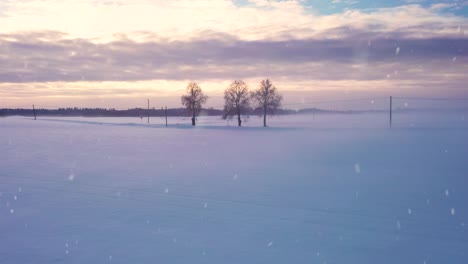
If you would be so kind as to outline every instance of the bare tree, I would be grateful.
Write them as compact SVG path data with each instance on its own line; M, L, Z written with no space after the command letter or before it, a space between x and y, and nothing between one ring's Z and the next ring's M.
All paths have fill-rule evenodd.
M241 127L242 123L241 116L249 109L249 105L250 97L247 85L244 81L240 80L236 80L224 91L224 97L225 103L223 117L224 119L228 118L232 118L233 116L237 116L238 120L238 126Z
M272 83L269 79L261 81L260 88L252 93L251 95L254 100L257 107L263 109L263 124L266 128L266 118L267 114L272 114L281 106L282 96L278 94L277 89Z
M182 103L192 115L192 126L195 126L195 121L196 117L200 112L202 108L202 105L206 103L208 96L204 95L203 91L202 90L198 85L198 84L194 82L190 82L186 90L186 95L183 95L181 98Z

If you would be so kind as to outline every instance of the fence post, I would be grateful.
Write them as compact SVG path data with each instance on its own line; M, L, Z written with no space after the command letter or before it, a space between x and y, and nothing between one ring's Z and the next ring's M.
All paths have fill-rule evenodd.
M392 96L390 96L390 129L392 126Z
M168 126L167 117L168 119L167 110L167 105L165 108L165 114L166 128Z
M35 108L34 104L33 107L34 120L37 120Z

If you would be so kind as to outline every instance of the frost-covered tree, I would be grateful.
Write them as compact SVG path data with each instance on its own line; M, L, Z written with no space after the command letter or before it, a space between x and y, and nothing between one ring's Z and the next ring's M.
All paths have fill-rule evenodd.
M194 82L190 82L186 90L186 95L183 95L181 98L182 103L189 112L191 113L192 117L192 126L195 126L196 122L196 117L200 112L202 108L202 105L206 103L208 96L204 95L203 91L202 90L198 85L198 84Z
M257 108L261 108L263 112L263 124L266 128L266 118L267 114L273 114L281 106L282 96L278 94L277 89L272 83L269 79L261 80L261 84L259 89L254 91L251 95Z
M225 101L223 117L224 119L228 118L232 118L233 116L237 116L238 122L238 126L241 127L242 123L241 116L245 114L249 109L250 97L247 85L244 81L240 80L236 80L224 91L224 99Z

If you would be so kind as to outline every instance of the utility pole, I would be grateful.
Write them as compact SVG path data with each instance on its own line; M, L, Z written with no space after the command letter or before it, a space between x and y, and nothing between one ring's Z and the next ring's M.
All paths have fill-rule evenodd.
M390 129L392 126L392 96L390 96Z
M147 123L149 124L150 118L150 114L149 110L150 112L149 105L149 99L147 99L148 104L148 108L146 109L148 109L148 113L146 114L148 114L148 118Z
M35 108L34 104L33 107L34 120L37 120Z

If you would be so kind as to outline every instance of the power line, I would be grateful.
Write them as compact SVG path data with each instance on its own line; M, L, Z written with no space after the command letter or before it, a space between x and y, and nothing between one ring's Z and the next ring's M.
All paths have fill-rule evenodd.
M468 98L438 98L420 97L394 97L394 99L398 99L413 100L418 100L435 101L468 101Z
M296 105L317 104L335 103L350 102L369 101L377 100L382 99L388 99L388 97L373 97L375 98L370 98L352 99L337 100L325 101L313 101L301 103L297 103L281 104L285 106Z
M296 103L292 103L282 104L282 106L302 106L314 104L314 105L319 104L335 103L350 102L355 102L366 101L371 102L377 100L388 100L388 97L375 97L371 98L367 98L351 99L338 100L322 101L312 101ZM223 108L225 106L218 105L210 106L213 107Z

